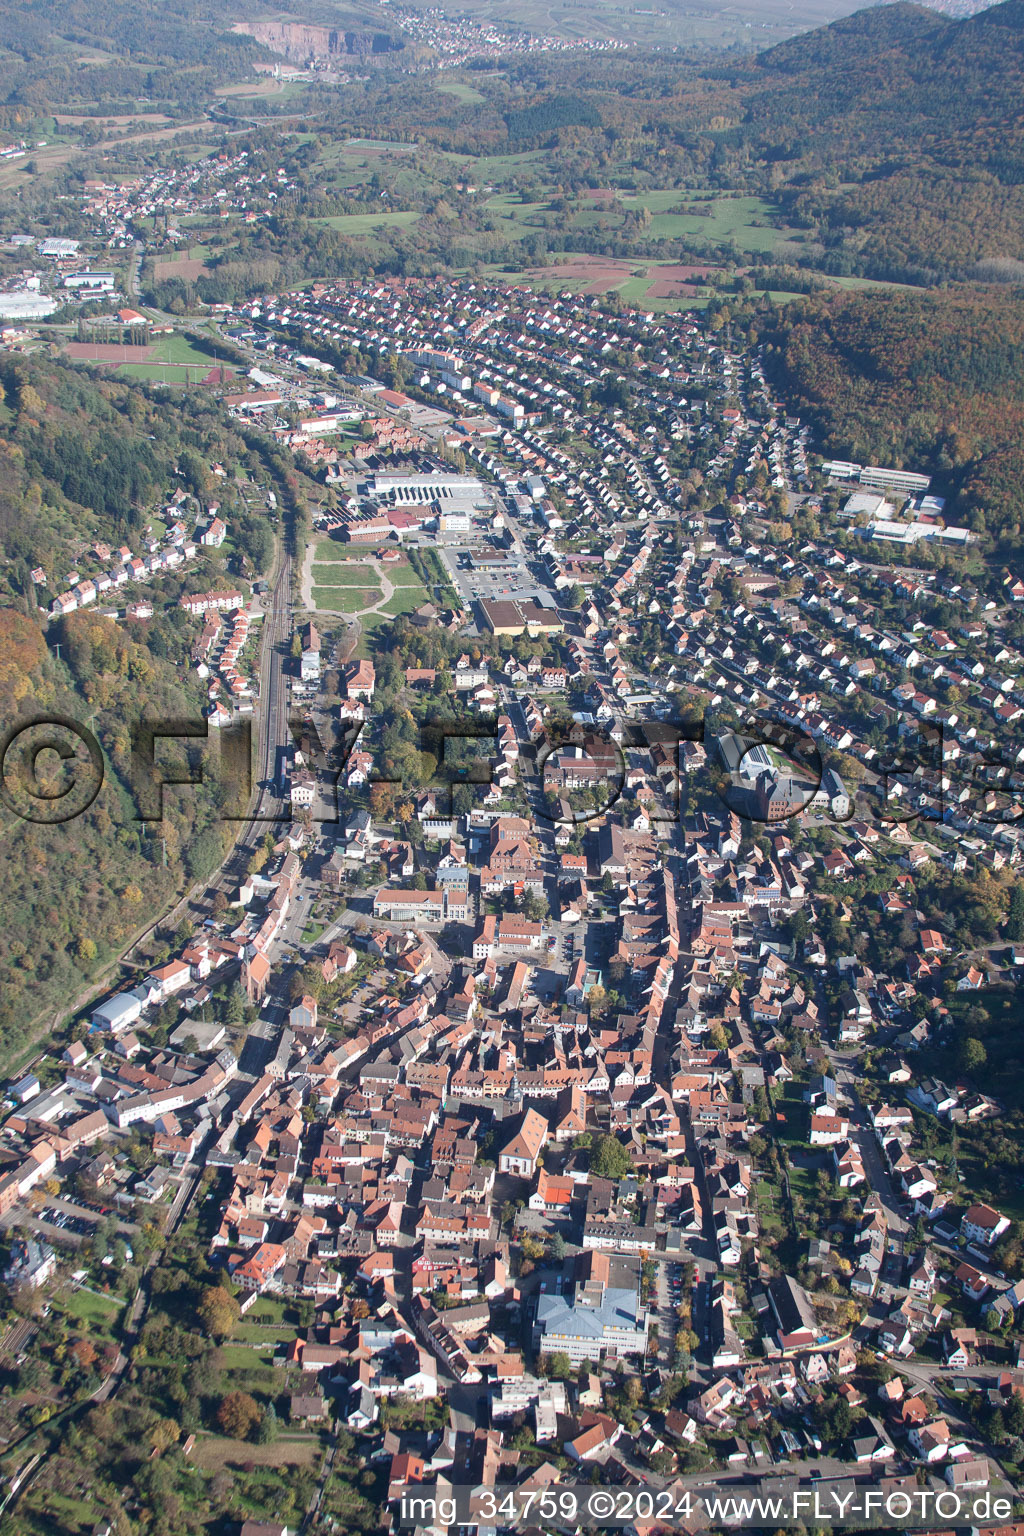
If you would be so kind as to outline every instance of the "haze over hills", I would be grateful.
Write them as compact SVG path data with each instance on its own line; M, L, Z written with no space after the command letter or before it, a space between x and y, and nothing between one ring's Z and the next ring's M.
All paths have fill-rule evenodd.
M396 11L381 0L309 0L300 7L274 10L246 0L230 0L223 5L173 0L151 16L115 0L63 5L54 0L14 0L0 18L0 50L8 52L14 73L5 77L6 89L16 88L25 62L47 55L57 66L79 62L83 47L126 59L172 61L214 67L232 27L257 32L292 27L323 28L356 41L340 51L362 54L384 51L383 38L399 49L403 42L402 15L422 16L429 8L408 3ZM634 47L751 50L774 38L784 38L820 27L857 9L849 0L744 0L738 5L719 0L657 0L648 6L613 0L554 0L548 5L535 0L467 0L451 13L501 31L528 32L556 40L609 42ZM983 7L979 0L931 0L931 10L950 16L969 16ZM264 39L274 52L292 57L292 43L279 44L268 32ZM378 37L376 48L364 48L364 37ZM243 63L246 56L241 50L234 56Z
M744 116L739 132L752 152L770 165L770 176L789 221L810 230L821 246L825 269L910 282L969 276L978 261L1024 258L1024 141L1019 107L1024 73L1024 9L1019 0L1006 0L970 19L947 22L924 8L900 3L866 10L763 52L750 70L732 78L744 95Z

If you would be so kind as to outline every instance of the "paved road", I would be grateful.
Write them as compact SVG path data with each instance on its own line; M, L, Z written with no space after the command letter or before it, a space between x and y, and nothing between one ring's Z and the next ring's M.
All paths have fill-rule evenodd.
M890 1232L902 1238L909 1232L911 1226L899 1208L904 1203L901 1193L897 1190L885 1165L873 1130L858 1096L857 1080L847 1057L826 1044L837 1085L845 1091L850 1101L851 1136L860 1150L869 1187L881 1196Z
M258 737L255 769L258 791L253 809L237 827L236 838L215 875L187 890L172 910L156 919L125 954L124 961L130 966L132 954L158 924L172 928L186 916L208 916L208 898L218 888L230 893L241 881L252 855L268 829L279 835L284 823L261 819L285 812L274 781L277 747L288 742L288 688L284 671L291 631L290 597L291 557L283 553L266 615L261 655L259 700L253 718Z

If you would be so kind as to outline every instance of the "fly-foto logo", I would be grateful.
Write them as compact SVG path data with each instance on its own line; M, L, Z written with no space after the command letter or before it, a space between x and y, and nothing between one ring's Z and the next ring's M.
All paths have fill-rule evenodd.
M88 809L102 789L105 767L101 746L93 732L70 717L53 715L26 718L9 727L0 746L0 799L17 818L38 824L51 825L71 821Z
M528 740L517 740L513 776L496 716L470 719L435 716L423 720L401 776L371 770L365 777L367 788L387 784L406 797L432 797L435 817L446 820L471 808L474 792L506 794L514 778L535 820L542 825L579 827L602 819L624 796L643 800L652 829L678 823L692 799L683 786L714 790L726 810L749 822L779 823L810 814L832 822L859 818L885 823L969 819L981 823L1009 823L1021 817L1024 776L994 749L967 757L953 750L939 727L908 722L892 750L875 752L869 768L850 760L858 778L846 786L808 734L789 723L764 717L747 719L739 729L708 732L705 720L631 722L606 730L596 723L549 728ZM353 751L367 731L367 722L354 724L328 749L308 718L289 720L290 742L278 745L276 765L259 785L254 781L252 720L242 717L212 732L206 719L138 720L131 732L130 784L137 821L161 821L166 790L216 782L219 817L225 821L336 823L339 819L338 790ZM0 800L17 819L47 825L71 822L90 808L111 769L93 730L69 716L47 715L17 720L0 741Z

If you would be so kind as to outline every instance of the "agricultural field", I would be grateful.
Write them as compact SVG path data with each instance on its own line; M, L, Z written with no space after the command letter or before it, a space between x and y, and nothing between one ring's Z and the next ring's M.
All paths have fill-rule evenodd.
M604 189L582 196L564 216L570 228L591 231L602 228L615 232L625 224L624 211L646 210L650 220L638 235L643 240L701 240L732 253L772 252L799 233L772 225L779 215L769 203L757 197L725 196L710 198L669 188L630 193ZM502 232L512 238L524 238L549 224L556 211L549 200L524 200L518 192L499 192L487 198L483 208L498 221ZM688 211L689 203L701 211Z
M288 82L272 78L264 78L258 81L240 82L218 87L214 93L217 97L229 99L272 98L276 100L289 99L302 95L307 86L307 82L298 81Z
M167 253L153 260L152 271L154 280L158 282L173 278L179 278L185 281L193 281L207 270L206 261L210 254L210 248L201 244L195 244L178 251Z
M724 196L711 199L692 196L689 200L711 208L710 216L682 211L688 196L669 190L660 190L622 197L623 205L628 208L646 207L652 216L648 233L655 238L703 237L715 245L730 245L742 252L772 251L794 233L777 227L768 227L769 221L778 218L778 211L761 198Z
M701 292L703 280L714 269L673 263L647 262L578 254L546 266L510 272L505 269L494 269L492 275L499 281L526 284L538 291L550 292L573 291L588 295L616 292L627 302L659 313L699 307L706 301Z
M328 225L344 234L355 236L371 234L382 228L389 229L410 227L419 221L421 214L415 210L383 210L379 212L335 215L326 217L315 221Z
M486 99L483 94L471 86L461 81L443 81L437 83L437 91L453 97L460 103L467 105L477 105L483 103Z
M346 148L361 151L365 153L410 153L414 151L416 146L407 142L379 140L362 137L346 139L345 144Z

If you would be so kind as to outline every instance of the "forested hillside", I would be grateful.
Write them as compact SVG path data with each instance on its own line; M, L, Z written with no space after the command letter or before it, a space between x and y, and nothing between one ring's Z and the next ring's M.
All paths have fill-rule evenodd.
M1006 0L971 19L949 20L914 4L880 5L746 59L709 64L706 59L639 55L579 60L540 56L517 61L480 80L471 105L437 93L427 76L357 82L341 96L310 95L307 105L326 138L364 134L413 142L436 157L424 166L437 191L411 198L408 179L402 186L403 205L427 214L413 234L392 237L391 265L423 271L423 259L514 261L514 253L488 247L486 222L474 204L435 228L429 215L452 196L446 155L491 156L533 151L537 158L519 169L523 187L555 185L570 195L598 185L642 194L649 188L757 193L771 202L773 220L788 231L784 260L832 275L852 274L924 285L951 279L1024 276L1024 0ZM543 248L597 250L610 255L646 254L642 230L580 228L563 224L545 232ZM259 232L257 259L282 260L272 230ZM284 213L330 216L335 210L300 197ZM701 255L699 234L663 255ZM328 253L327 272L344 265L344 251ZM267 108L270 115L295 111L295 102Z
M767 161L783 211L794 223L809 228L822 247L820 260L824 270L922 282L972 274L978 263L1024 259L1024 122L1020 110L1024 77L1024 3L1006 0L970 19L948 22L912 4L877 7L782 44L761 56L745 80L736 80L748 95L742 138Z
M26 114L68 105L93 104L105 112L136 109L139 99L174 116L185 117L204 107L217 84L244 76L255 60L274 57L255 37L232 32L233 23L253 20L262 13L253 0L231 0L219 5L205 0L162 0L158 6L140 6L120 0L16 0L0 8L0 125L16 126L26 121ZM350 0L347 4L324 7L333 26L365 27L368 21L380 29L379 7ZM314 1L307 19L316 20L321 7ZM397 33L386 38L401 42Z
M851 459L936 471L955 491L947 512L950 521L962 520L993 541L1000 555L1019 568L1024 474L1024 373L1019 365L1024 341L1024 292L977 289L935 294L865 292L804 301L785 308L772 338L769 362L781 386L796 392L795 406L815 417L832 451Z
M105 757L105 782L91 808L67 824L48 826L17 819L6 807L0 815L0 901L4 910L5 942L0 951L0 1058L24 1041L39 1010L72 1000L136 930L154 917L185 880L203 877L219 860L229 828L218 820L216 782L167 796L163 823L138 822L130 782L131 727L141 714L158 721L200 716L205 700L188 662L192 628L176 605L179 593L225 582L224 551L216 551L184 576L159 577L144 588L156 609L152 620L117 623L89 609L48 625L33 599L29 570L41 565L51 579L40 595L46 602L73 567L85 575L95 564L94 541L140 549L150 519L175 488L207 494L211 460L246 465L248 454L215 407L194 399L185 405L60 366L8 356L2 362L3 403L0 412L0 538L6 557L0 576L0 730L33 716L66 715L93 730ZM273 542L264 523L249 528L248 539L257 561L269 564ZM231 489L217 487L222 505L234 507Z
M271 57L256 39L229 30L255 13L251 0L234 0L225 11L198 0L176 0L157 15L141 14L116 0L59 7L55 0L22 0L0 18L0 124L50 138L49 112L73 109L85 116L61 125L84 158L54 162L50 186L19 179L20 216L69 233L84 176L108 173L108 159L87 160L95 116L145 111L246 132L255 155L271 154L275 171L285 140L296 179L275 207L275 218L245 228L196 291L208 301L321 276L343 276L366 268L367 248L319 221L374 211L419 215L374 237L377 270L423 273L482 261L514 269L564 249L629 258L707 259L714 250L700 230L681 226L671 243L666 230L624 223L605 207L537 229L529 212L521 226L494 216L484 196L459 197L469 165L451 156L488 158L477 181L572 197L606 187L640 199L649 192L754 194L764 200L763 219L780 230L779 265L923 285L968 278L1020 280L1024 273L1024 0L1006 0L971 18L952 20L914 4L876 5L755 56L627 52L584 57L543 52L473 62L459 94L439 90L431 72L408 68L416 49L380 53L375 69L336 92L311 82L260 97L256 132L250 98L221 94L224 83L256 79L254 65ZM345 172L336 142L368 137L417 147L404 167L382 160L372 186ZM118 155L122 175L152 164L155 149L139 141ZM724 254L764 262L768 243L752 242ZM371 15L366 0L355 1L333 24ZM692 204L683 200L653 211L692 215Z

